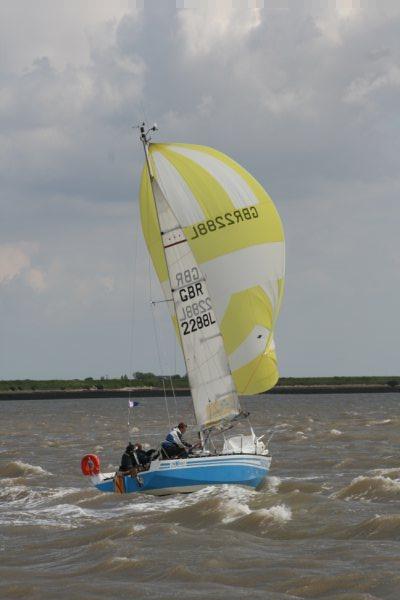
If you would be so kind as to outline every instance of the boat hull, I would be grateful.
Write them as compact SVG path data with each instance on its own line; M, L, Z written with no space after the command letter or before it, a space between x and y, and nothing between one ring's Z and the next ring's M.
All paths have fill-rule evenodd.
M210 485L221 485L228 484L256 488L262 484L268 474L271 461L269 456L250 454L237 454L233 455L226 455L155 461L152 462L148 471L141 472L137 478L129 476L124 477L123 493L145 493L155 495L162 495L180 493L188 493ZM95 487L104 492L115 492L114 478L110 475L100 475L91 478Z

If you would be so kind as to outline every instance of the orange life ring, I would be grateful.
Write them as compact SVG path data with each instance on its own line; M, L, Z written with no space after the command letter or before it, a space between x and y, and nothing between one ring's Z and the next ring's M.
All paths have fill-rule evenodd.
M88 476L98 475L100 471L100 460L97 455L91 454L87 454L82 458L81 463L81 468L83 475Z

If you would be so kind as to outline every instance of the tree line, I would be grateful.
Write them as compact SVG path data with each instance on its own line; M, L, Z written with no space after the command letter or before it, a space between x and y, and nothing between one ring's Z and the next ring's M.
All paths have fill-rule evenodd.
M164 388L169 389L173 386L175 388L189 388L187 375L174 374L170 375L158 375L151 372L144 372L136 371L130 376L124 374L119 377L111 377L104 375L99 378L88 377L83 379L72 379L68 380L62 379L36 380L27 379L21 380L0 380L0 392L19 391L73 390L108 389L119 389L127 387L152 388ZM281 377L277 386L300 386L331 385L335 386L346 385L384 385L395 389L400 387L400 377L394 376L358 376L354 377L348 376L340 376L336 377Z

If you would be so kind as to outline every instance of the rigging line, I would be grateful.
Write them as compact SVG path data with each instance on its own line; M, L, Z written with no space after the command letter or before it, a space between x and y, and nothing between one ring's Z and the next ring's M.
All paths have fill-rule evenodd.
M152 301L152 278L151 259L150 252L148 252L148 299L150 303L151 309L151 317L152 321L157 353L158 361L162 379L162 383L164 392L164 398L166 410L169 426L171 429L171 422L169 410L168 405L168 401L166 393L164 377L163 376L163 369L160 349L157 330L157 326L155 320L155 312L154 312L156 304ZM147 220L146 218L147 226L147 233L149 233L149 225L150 221L149 214L149 205L147 202L146 206ZM150 173L148 173L149 177L149 184L151 188Z
M168 377L169 377L172 394L174 399L175 407L175 417L177 420L177 403L176 396L171 374L170 373ZM153 314L155 308L157 304L160 304L166 302L173 301L172 299L168 299L166 300L162 300L157 302L151 301L151 303ZM162 373L163 373L160 356L161 354L159 353L160 368ZM158 346L158 338L156 333L155 336L157 340L157 348ZM168 419L169 417L169 412L168 407L167 405L167 409ZM155 319L153 319L153 323L155 323ZM166 402L167 404L167 398L165 398ZM149 266L150 264L150 258L149 260ZM175 357L175 361L176 363L176 359ZM171 425L170 421L169 424ZM175 355L176 357L176 352Z
M138 209L136 212L136 228L134 233L135 237L133 245L133 267L132 271L130 297L131 295L131 305L129 343L128 378L133 375L133 369L134 339L136 324L136 318L137 296L136 292L137 270L138 241L139 235L139 220ZM128 442L130 439L131 434L130 423L130 411L131 389L129 389L128 396Z
M158 335L155 315L154 310L155 308L153 304L151 304L152 320L157 353L158 360L162 381L163 388L164 392L164 397L166 410L169 426L171 429L171 423L170 414L168 406L168 400L167 398L164 377L164 371L161 357L161 353L159 340ZM150 256L149 258L149 269L150 267ZM150 290L151 288L151 279L150 281Z
M161 239L161 228L159 212L158 205L155 193L152 185L152 181L147 146L145 140L143 144L146 157L147 161L147 166L149 174L150 184L152 192L154 204L155 213L160 234ZM168 276L168 281L170 292L168 295L172 295L171 274L171 265L170 263L162 243L163 250L163 254ZM173 305L175 317L178 322L178 334L182 344L182 348L184 348L183 343L182 334L179 327L179 321L177 311L177 306L174 301ZM163 194L161 189L159 187L161 196L164 200L175 221L179 224L173 212L165 198ZM187 370L186 357L185 353L183 350L183 355L185 363ZM181 262L181 258L180 260L177 262Z
M168 405L168 401L166 392L165 381L163 376L162 380L164 393L164 398L167 415L168 418L169 428L171 431L171 422L169 410Z
M177 401L174 387L171 372L168 377L169 377L170 385L172 393L174 399L175 413L175 421L178 422L178 412ZM176 333L172 332L173 337L172 338L173 343L175 349L175 334ZM176 364L175 365L174 363L175 370L174 371L174 375L176 372ZM175 354L175 363L176 363L176 352Z
M154 305L163 303L168 302L173 302L173 301L172 297L171 299L167 299L161 300L151 301L151 304Z
M134 337L136 321L136 314L137 296L136 292L137 270L138 241L139 235L139 217L140 216L136 215L136 225L134 245L133 260L133 277L131 283L132 287L131 292L131 312L130 335L129 358L129 363L128 367L130 372L133 365L133 359Z
M174 351L173 362L174 368L173 370L175 375L177 372L177 354L176 352L177 344L175 336L175 332L173 332L173 339L172 337L173 343L173 353ZM179 418L178 415L178 411L176 395L174 393L175 405L175 419L177 422Z
M177 401L175 391L173 384L172 376L170 375L169 374L169 378L172 392L174 400L175 410L175 420L178 421L178 414Z

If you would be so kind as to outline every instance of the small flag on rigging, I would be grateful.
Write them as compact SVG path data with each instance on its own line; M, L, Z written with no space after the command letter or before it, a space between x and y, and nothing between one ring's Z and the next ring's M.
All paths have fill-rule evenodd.
M128 402L128 404L129 408L133 408L139 406L139 402L135 401L133 401L129 399Z

